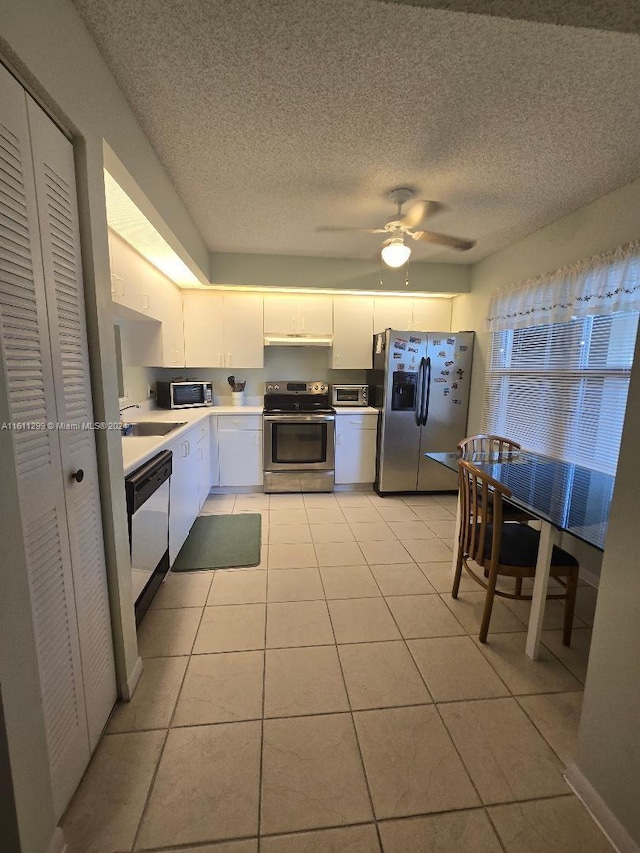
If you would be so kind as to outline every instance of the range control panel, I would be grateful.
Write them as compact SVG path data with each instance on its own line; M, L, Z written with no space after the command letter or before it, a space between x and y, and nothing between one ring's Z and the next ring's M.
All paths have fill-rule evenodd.
M283 381L271 381L266 383L265 388L265 393L289 394L293 395L302 394L324 394L328 393L328 387L327 383L320 381L302 382L281 380Z

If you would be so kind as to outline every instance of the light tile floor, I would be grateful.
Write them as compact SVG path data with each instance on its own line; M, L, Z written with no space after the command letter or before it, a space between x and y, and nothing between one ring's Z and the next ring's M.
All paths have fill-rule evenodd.
M211 495L202 510L206 513L259 511L263 521L262 561L257 568L169 575L138 633L145 669L133 701L119 704L62 825L72 853L175 850L209 853L536 853L549 850L598 853L612 849L562 779L563 766L575 752L595 593L582 585L572 650L562 647L556 602L548 610L540 661L524 656L527 604L497 601L486 646L477 641L483 592L464 577L458 602L450 598L451 539L455 502L449 495L383 499L372 493L325 495Z

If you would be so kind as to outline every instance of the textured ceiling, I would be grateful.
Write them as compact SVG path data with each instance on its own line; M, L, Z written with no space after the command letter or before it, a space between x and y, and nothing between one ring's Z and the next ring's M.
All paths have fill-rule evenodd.
M443 201L449 208L429 222L433 229L477 239L477 247L467 254L413 242L415 260L470 262L479 259L640 175L640 48L638 35L583 29L364 0L73 0L212 252L226 252L372 258L380 244L380 235L317 232L318 225L377 226L389 220L394 210L385 197L395 185L415 186L418 197Z

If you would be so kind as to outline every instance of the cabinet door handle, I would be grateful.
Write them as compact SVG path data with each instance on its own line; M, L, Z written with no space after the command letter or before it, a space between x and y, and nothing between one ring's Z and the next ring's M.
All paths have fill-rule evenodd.
M337 433L335 437L335 441L336 445L341 445L341 441L342 437L341 434Z
M143 307L144 309L148 309L150 308L150 304L149 295L147 294L143 294Z
M112 272L111 277L111 293L113 294L117 294L117 280L118 282L117 276L115 276Z
M232 355L231 353L227 353L226 365L227 367L231 367L232 365Z
M198 448L198 460L201 461L204 459L204 454L202 449L200 448Z
M254 446L258 446L260 442L260 434L256 432L254 435L253 440L253 442Z
M188 442L184 441L182 443L182 457L186 458L188 455Z
M219 352L218 355L218 366L222 367L224 366L223 361L223 356L222 352Z

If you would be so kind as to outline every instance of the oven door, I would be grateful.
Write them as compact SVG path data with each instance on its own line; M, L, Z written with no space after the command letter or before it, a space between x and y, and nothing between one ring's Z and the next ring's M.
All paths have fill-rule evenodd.
M264 471L281 472L298 470L309 471L330 471L334 470L335 450L335 414L314 414L282 413L280 414L265 414L263 419L264 439Z

